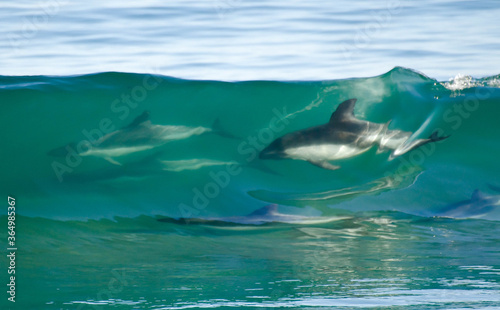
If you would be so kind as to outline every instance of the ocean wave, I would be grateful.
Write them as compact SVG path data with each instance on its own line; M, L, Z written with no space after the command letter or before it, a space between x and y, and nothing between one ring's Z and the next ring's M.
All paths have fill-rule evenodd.
M476 188L492 195L487 183L494 183L500 173L496 154L500 153L497 116L500 112L499 76L480 79L460 75L448 82L439 82L411 69L397 67L377 77L309 82L250 81L245 82L191 81L156 75L121 73L117 72L65 77L30 76L0 78L0 94L3 104L2 123L5 129L1 135L7 148L3 150L1 185L6 194L25 198L27 204L21 211L24 215L64 219L82 219L120 216L161 215L176 218L189 217L224 217L248 214L270 203L277 203L291 207L314 207L328 215L331 210L398 210L404 212L436 209L468 198ZM386 148L374 146L361 154L330 162L330 167L341 167L334 171L315 166L303 160L283 159L279 160L259 159L259 153L274 140L286 134L327 123L340 103L351 98L357 98L353 113L356 119L369 122L388 132L400 132L407 136L402 149L431 137L450 137L441 141L424 145L395 158ZM98 143L120 145L112 150L96 147ZM498 211L494 208L485 217L498 220ZM144 126L150 131L131 130L134 126ZM175 134L163 135L170 128L176 128Z

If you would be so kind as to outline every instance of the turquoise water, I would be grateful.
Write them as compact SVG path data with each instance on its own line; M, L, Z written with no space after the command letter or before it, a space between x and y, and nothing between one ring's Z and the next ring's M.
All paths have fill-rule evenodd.
M0 198L4 201L0 217L0 283L3 287L0 309L125 309L288 308L293 309L500 309L500 209L499 146L500 84L498 1L277 1L216 0L212 1L85 1L48 0L0 3L0 141ZM301 160L259 160L258 152L281 135L326 123L341 101L357 97L354 114L358 118L412 133L410 141L427 138L435 131L449 139L425 145L394 159L374 148L358 156L332 162L342 168L328 171ZM169 142L154 140L139 131L119 142L134 148L113 148L114 154L85 153L86 146L122 128L131 128L148 114L156 131L168 128ZM15 245L15 303L9 302L13 261L9 255ZM258 215L264 208L277 208L278 214ZM10 229L15 224L15 244L9 246ZM16 218L6 216L15 201Z
M2 112L1 195L16 198L16 276L16 305L0 300L6 309L169 309L222 307L378 309L495 309L500 303L498 291L500 212L494 205L476 218L477 203L457 218L440 217L443 208L470 199L477 188L487 197L499 197L500 176L497 116L500 112L499 75L476 80L464 75L443 83L411 70L398 67L382 75L368 78L305 82L277 82L269 81L231 82L182 80L158 75L110 73L61 77L40 76L0 77ZM340 170L325 170L300 160L260 160L255 154L274 139L288 132L326 123L339 104L347 98L357 98L355 117L381 124L391 120L390 127L415 133L410 139L425 138L436 130L450 138L424 146L391 160L388 152L377 152L375 148L353 158L337 161ZM63 145L100 138L104 133L127 126L147 110L152 124L203 127L211 130L116 158L115 164L99 156L50 156ZM315 221L250 224L200 222L193 220L243 216L270 204L277 204L280 213L308 216ZM2 282L8 283L7 268L1 275ZM8 267L9 259L3 254L1 264ZM7 245L7 232L3 230L1 237ZM7 216L2 216L2 226L7 227Z

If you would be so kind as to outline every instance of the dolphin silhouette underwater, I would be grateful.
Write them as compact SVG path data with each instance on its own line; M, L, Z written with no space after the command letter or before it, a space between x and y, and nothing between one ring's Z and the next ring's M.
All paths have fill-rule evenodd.
M260 159L291 159L304 160L325 169L336 170L341 166L332 165L329 161L353 157L365 152L377 144L380 151L393 150L390 159L406 153L427 143L440 141L450 136L439 137L436 130L428 139L418 139L412 142L408 142L412 133L399 130L388 130L389 123L383 124L375 123L358 119L354 116L354 109L357 99L353 98L341 103L331 117L328 123L287 134L275 140L262 150L259 155Z
M479 190L477 188L473 193L470 199L451 204L436 211L428 215L435 217L462 218L477 218L481 217L490 212L500 205L500 196L487 196Z
M215 131L214 129L200 126L196 127L192 127L179 125L156 125L151 123L150 118L150 113L145 111L133 120L129 125L105 135L99 139L94 144L89 142L83 151L77 152L78 149L76 143L71 143L65 146L54 149L47 153L51 156L65 156L70 152L76 152L80 156L91 156L100 157L116 165L122 165L116 158L156 148L172 141L186 139L193 136Z
M236 225L260 225L274 223L297 224L321 224L344 219L347 217L333 217L311 216L291 214L279 213L277 204L272 204L263 207L245 216L222 217L202 218L179 218L181 219L166 218L158 219L158 221L163 222L176 223L221 226Z

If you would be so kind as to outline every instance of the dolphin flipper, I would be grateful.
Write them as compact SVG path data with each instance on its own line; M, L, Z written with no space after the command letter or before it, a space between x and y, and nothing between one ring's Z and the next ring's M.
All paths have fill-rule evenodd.
M341 168L342 167L338 166L332 164L327 161L321 161L309 160L308 162L312 164L321 168L322 168L330 170L336 170Z
M110 157L104 157L104 159L112 164L120 166L122 166L122 164Z

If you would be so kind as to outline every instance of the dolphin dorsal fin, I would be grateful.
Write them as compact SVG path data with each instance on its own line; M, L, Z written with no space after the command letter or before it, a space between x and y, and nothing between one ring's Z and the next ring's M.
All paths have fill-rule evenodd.
M354 118L354 107L357 100L356 98L352 98L343 102L338 106L336 110L332 115L330 119L329 124L331 124Z
M485 197L483 193L478 189L474 190L474 191L472 195L471 200L472 201L477 201L485 199Z
M145 123L145 122L149 121L150 114L149 111L144 111L141 115L137 116L128 126L124 127L124 129L128 129L136 127L141 124Z
M273 215L277 213L278 204L272 204L271 205L265 206L253 212L248 215L249 217L254 216L260 216Z

